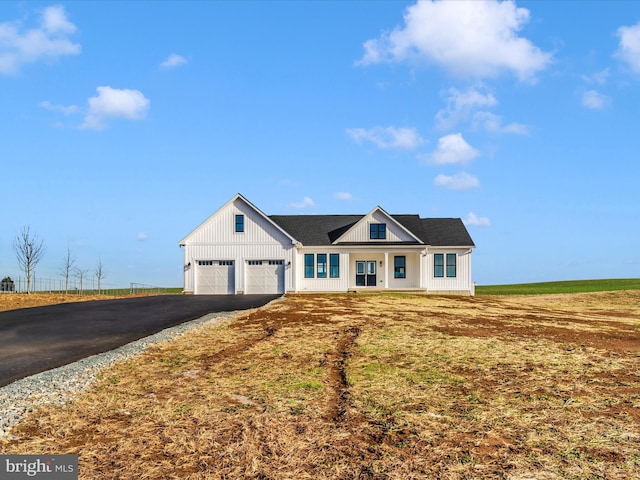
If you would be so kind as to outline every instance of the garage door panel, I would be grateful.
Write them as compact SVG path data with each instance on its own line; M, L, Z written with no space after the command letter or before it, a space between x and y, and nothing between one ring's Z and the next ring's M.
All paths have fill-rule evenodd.
M284 260L253 260L248 262L246 275L247 285L246 292L249 294L283 294L285 289L284 282Z
M196 270L196 281L195 294L231 294L235 293L235 266L233 261L199 261Z

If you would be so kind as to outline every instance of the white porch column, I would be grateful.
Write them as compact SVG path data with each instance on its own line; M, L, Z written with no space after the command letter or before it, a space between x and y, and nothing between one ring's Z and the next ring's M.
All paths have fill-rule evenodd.
M384 273L385 271L384 280L384 288L387 289L389 284L388 280L389 276L389 252L385 252L384 255Z
M426 251L419 253L419 269L420 281L419 279L420 288L426 288L426 283L424 277L424 264L426 261Z

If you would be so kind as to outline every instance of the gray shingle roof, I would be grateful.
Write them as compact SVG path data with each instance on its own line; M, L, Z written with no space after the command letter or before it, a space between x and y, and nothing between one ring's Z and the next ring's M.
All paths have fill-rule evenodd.
M306 246L329 246L365 215L273 215L268 217L294 238ZM425 244L435 246L475 246L465 226L459 218L421 218L417 215L390 215Z
M465 226L460 218L426 218L422 219L423 228L427 235L429 245L438 246L475 246Z
M274 215L268 217L293 237L306 246L319 246L330 245L359 220L364 216L362 215Z

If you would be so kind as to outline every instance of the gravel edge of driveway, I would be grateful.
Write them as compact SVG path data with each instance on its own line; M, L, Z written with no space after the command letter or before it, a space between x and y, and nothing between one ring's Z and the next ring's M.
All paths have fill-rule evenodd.
M142 353L150 346L171 340L183 335L189 331L202 326L216 325L226 318L233 316L237 311L211 313L191 321L165 329L153 335L134 341L112 350L85 358L73 363L24 378L0 388L0 440L10 440L17 439L10 434L11 428L17 424L24 415L34 410L37 406L50 405L63 405L77 394L90 388L93 384L98 373L117 362L122 361Z

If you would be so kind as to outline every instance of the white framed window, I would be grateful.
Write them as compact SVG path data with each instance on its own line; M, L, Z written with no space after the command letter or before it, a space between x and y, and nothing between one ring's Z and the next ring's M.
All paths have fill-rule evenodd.
M402 279L406 278L406 256L394 256L394 278L398 279Z
M440 253L435 253L433 259L434 257L434 277L435 277L439 278L444 277L444 254Z
M327 278L327 254L323 253L318 253L316 257L317 259L317 278Z
M304 254L304 278L317 278L321 279L332 278L340 278L340 255L336 253L320 253L314 254Z
M238 233L244 233L245 229L245 216L242 214L239 214L235 215L235 232Z
M307 278L314 278L315 274L315 268L314 264L315 256L314 254L305 254L304 257L304 266L305 264L304 277Z
M370 240L384 240L387 238L386 233L386 223L370 223Z
M442 253L435 253L434 256L434 277L441 278L445 277L451 278L455 278L457 275L457 254L453 253L446 253L446 255Z
M454 253L448 253L446 256L446 276L449 277L456 277L457 263L457 255Z
M330 273L330 278L339 278L340 276L340 258L339 254L332 253L329 255L330 259L330 265L329 269Z

